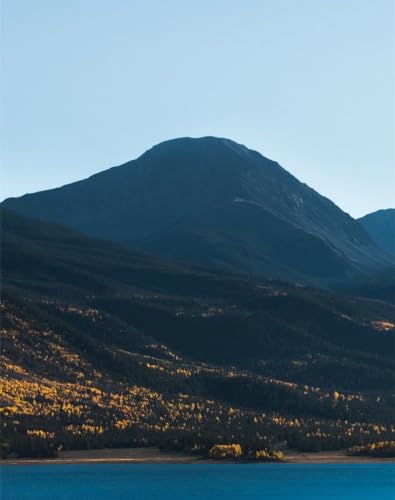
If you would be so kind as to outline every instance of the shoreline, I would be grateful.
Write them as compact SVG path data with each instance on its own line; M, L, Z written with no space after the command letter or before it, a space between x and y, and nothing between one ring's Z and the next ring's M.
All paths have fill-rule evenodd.
M1 460L0 465L49 465L53 464L64 465L93 464L189 464L219 464L223 463L234 464L244 464L259 463L263 465L270 462L261 462L253 460L242 460L238 462L231 460L216 460L201 456L177 452L162 451L157 448L127 448L121 449L77 450L59 452L58 458L35 458L5 459ZM286 464L352 464L375 463L395 463L395 458L387 458L356 456L348 456L344 450L314 453L310 452L306 453L289 450L286 454L287 460Z

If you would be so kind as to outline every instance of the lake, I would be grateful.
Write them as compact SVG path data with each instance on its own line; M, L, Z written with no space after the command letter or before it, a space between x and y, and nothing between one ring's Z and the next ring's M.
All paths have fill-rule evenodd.
M395 464L390 463L377 464L193 464L101 464L1 466L2 500L38 499L43 500L91 500L116 499L140 500L161 499L169 500L206 499L318 499L395 500Z

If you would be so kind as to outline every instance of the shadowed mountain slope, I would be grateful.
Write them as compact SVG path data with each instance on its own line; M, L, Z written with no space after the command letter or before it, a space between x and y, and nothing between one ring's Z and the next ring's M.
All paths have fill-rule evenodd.
M228 275L164 262L142 255L136 254L110 243L90 239L63 227L26 218L3 209L2 266L2 278L4 290L40 301L44 298L68 302L102 310L118 321L124 322L135 332L131 336L115 333L111 334L111 343L121 342L124 348L133 349L137 338L152 338L192 359L221 363L235 363L250 367L259 366L262 361L283 373L299 372L285 367L291 360L317 358L308 369L325 378L326 369L337 379L340 372L335 370L339 359L351 359L354 363L367 362L380 367L379 357L387 358L392 356L393 336L385 332L393 326L393 308L388 304L332 294L312 288L277 282L248 280L236 275Z
M159 144L135 160L95 175L87 179L60 188L6 200L3 205L23 214L66 225L91 236L116 241L146 252L227 271L246 273L250 275L308 282L325 285L348 282L356 277L361 278L390 264L388 258L375 245L362 227L330 201L299 181L276 163L249 149L226 139L206 137L199 139L176 139Z
M364 227L378 247L392 256L395 257L395 209L386 209L384 210L379 210L373 213L368 214L358 220L363 227Z

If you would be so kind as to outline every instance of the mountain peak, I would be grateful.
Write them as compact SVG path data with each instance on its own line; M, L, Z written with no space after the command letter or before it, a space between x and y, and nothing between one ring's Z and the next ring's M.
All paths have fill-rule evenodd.
M226 151L227 150L242 156L255 155L262 156L261 154L248 148L244 145L236 142L236 141L226 138L211 136L204 136L202 137L181 137L164 141L159 143L146 152L142 156L149 154L159 154L174 153L179 154L183 152L188 152L189 154L198 153L207 155Z
M275 162L248 148L229 139L208 136L199 138L184 137L163 142L155 146L135 160L102 172L89 178L61 188L6 201L4 205L23 214L66 225L92 236L124 243L151 253L233 271L289 279L303 279L321 284L340 280L356 272L380 265L386 258L374 245L362 227L330 201L299 181Z
M155 145L152 149L159 149L169 147L195 147L218 148L229 147L235 149L244 150L248 150L247 147L233 140L227 138L214 136L210 136L194 137L185 136L171 139L163 141Z

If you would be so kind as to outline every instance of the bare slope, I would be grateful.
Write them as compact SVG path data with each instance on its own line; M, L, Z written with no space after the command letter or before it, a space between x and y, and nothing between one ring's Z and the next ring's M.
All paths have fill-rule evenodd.
M89 178L60 188L6 200L3 205L26 215L67 225L88 235L123 243L154 254L225 270L247 273L254 276L279 278L295 281L308 281L322 285L341 283L365 276L389 263L388 259L375 245L362 227L329 200L299 181L275 162L243 146L226 139L206 137L199 139L184 138L165 142L154 147L135 160L100 173Z

